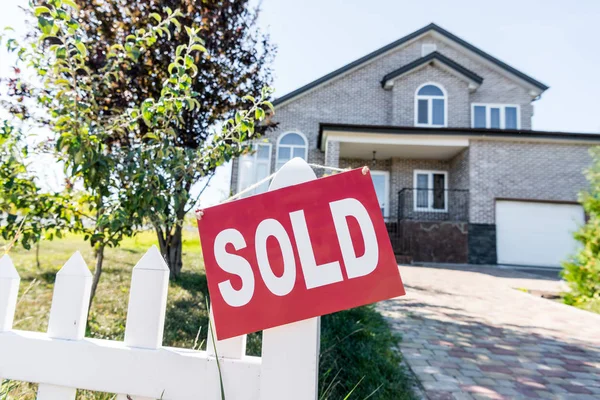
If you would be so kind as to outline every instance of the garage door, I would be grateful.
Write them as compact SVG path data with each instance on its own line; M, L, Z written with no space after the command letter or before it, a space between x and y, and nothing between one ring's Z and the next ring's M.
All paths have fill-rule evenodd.
M580 205L546 203L538 202L505 201L496 201L496 208L497 248L498 264L560 267L562 262L577 249L577 244L572 235L584 222L584 212Z

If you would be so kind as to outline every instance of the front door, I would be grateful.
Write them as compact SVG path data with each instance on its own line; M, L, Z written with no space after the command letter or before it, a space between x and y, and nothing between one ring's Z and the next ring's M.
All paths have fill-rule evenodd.
M389 215L389 172L385 171L375 171L371 170L371 175L375 189L382 213L385 217Z

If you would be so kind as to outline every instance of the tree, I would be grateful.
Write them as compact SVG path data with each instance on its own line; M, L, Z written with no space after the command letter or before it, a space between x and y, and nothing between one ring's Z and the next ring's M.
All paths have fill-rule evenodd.
M103 103L100 95L121 86L127 72L137 68L143 55L151 49L161 36L167 36L179 30L181 12L164 9L164 17L157 13L150 15L156 22L127 35L122 43L117 42L107 48L103 65L91 69L87 62L87 38L75 17L76 4L69 0L51 0L43 6L32 6L39 31L29 36L23 46L17 46L20 61L33 69L41 85L31 90L31 97L35 99L37 109L43 110L54 136L51 140L58 158L64 164L67 177L73 184L80 183L85 191L80 198L80 211L90 223L77 227L96 251L96 263L91 302L101 275L105 246L118 246L124 237L134 235L134 229L142 225L146 214L140 210L148 210L157 202L148 188L148 181L163 173L165 166L178 170L186 168L174 145L179 139L178 132L183 129L182 114L197 110L199 93L193 91L192 84L198 67L194 64L194 54L205 52L198 28L186 27L187 41L177 47L172 61L167 67L168 73L156 97L136 98L126 104ZM226 122L221 132L215 130L202 148L184 152L185 156L201 160L204 165L214 166L245 148L242 143L252 134L255 119L264 119L264 99L271 93L267 88L260 99L246 98L253 103L249 110L237 112L238 119ZM174 162L166 166L161 158Z
M274 47L270 44L268 36L261 35L256 27L257 10L251 10L248 0L144 0L129 2L107 1L100 3L76 0L81 7L80 16L87 37L89 52L88 68L99 71L105 63L109 43L124 40L131 31L148 28L148 19L155 17L164 6L182 10L182 15L177 18L180 24L199 27L198 35L204 38L205 54L195 53L184 62L194 66L190 86L198 101L197 107L183 110L179 120L170 125L175 135L163 150L153 149L151 167L152 175L139 171L151 183L141 190L148 206L140 211L151 223L156 231L161 251L170 267L172 276L178 276L182 267L182 224L186 213L196 205L198 197L192 198L192 188L196 188L197 193L203 192L217 166L247 150L239 144L222 153L223 157L219 160L196 157L198 153L216 150L210 149L212 129L232 117L238 126L243 118L235 117L235 111L245 107L244 96L249 95L253 98L266 98L262 89L271 82L270 63L274 54ZM171 30L163 35L158 35L151 51L147 51L139 55L139 60L133 68L122 71L119 81L96 93L96 101L106 107L105 114L117 109L130 106L136 99L155 98L161 93L163 82L169 78L169 66L181 50L171 43L185 41L185 31ZM121 146L134 147L138 137L123 136L116 138ZM142 126L139 133L142 137L148 135L148 127ZM254 117L262 119L265 113L260 109ZM246 134L254 127L244 126Z
M575 234L575 238L583 245L578 253L563 265L562 275L572 290L565 295L565 303L585 308L595 308L600 312L600 148L596 148L592 150L594 162L592 166L587 172L587 177L590 184L590 188L581 194L581 201L588 218L587 223Z

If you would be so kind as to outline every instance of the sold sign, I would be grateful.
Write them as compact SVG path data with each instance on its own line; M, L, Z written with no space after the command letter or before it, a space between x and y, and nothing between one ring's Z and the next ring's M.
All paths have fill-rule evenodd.
M203 216L198 222L209 289L214 316L217 338L221 340L398 296L405 294L398 268L370 175L358 169L275 190L255 196L205 209Z

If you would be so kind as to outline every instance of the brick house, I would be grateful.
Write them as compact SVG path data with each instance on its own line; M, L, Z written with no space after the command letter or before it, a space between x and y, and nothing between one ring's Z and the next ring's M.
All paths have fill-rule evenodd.
M233 163L231 185L233 191L239 191L273 172L292 157L301 157L313 163L342 167L369 166L396 253L405 261L546 266L555 267L577 248L571 234L584 220L583 208L577 202L579 192L588 185L582 171L591 163L589 148L600 143L600 135L530 130L534 103L548 87L434 24L430 24L276 100L274 118L279 127L254 144L256 152Z

